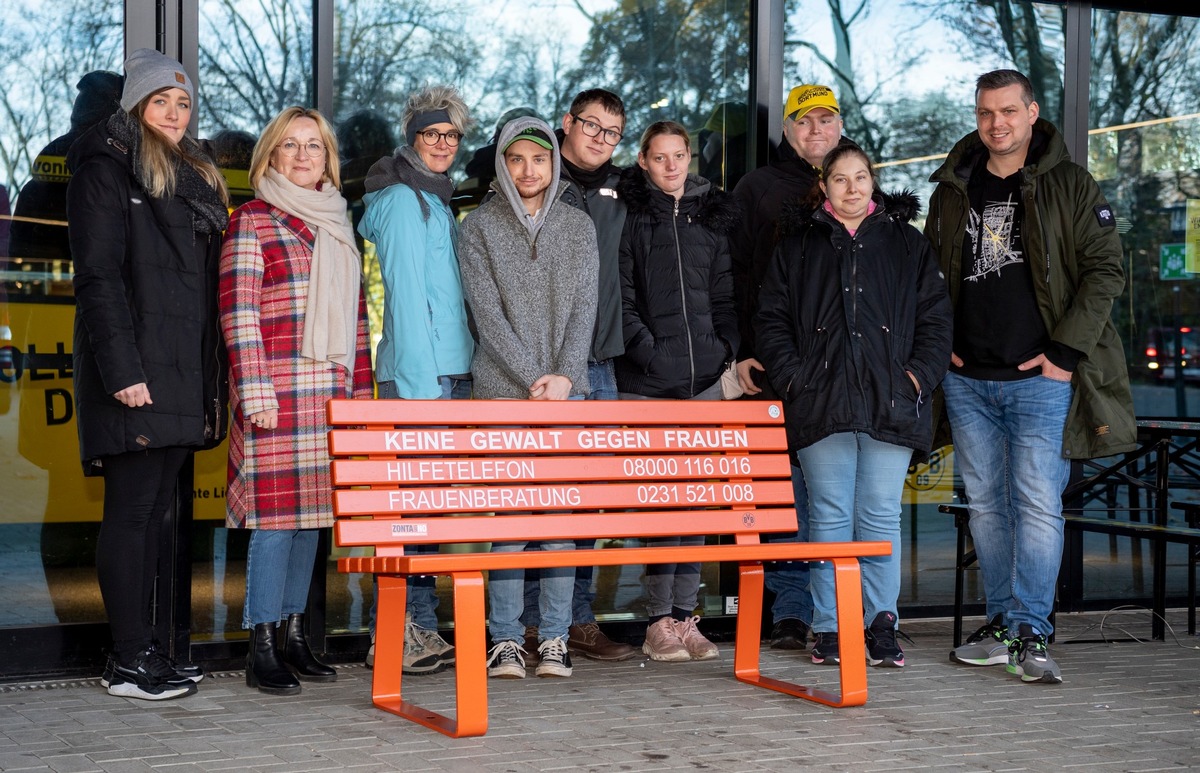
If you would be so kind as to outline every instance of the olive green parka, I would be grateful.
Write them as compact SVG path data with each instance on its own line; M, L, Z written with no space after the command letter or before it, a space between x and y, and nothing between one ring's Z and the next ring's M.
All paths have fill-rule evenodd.
M1136 429L1128 371L1122 345L1111 319L1111 309L1125 286L1121 245L1113 213L1097 183L1086 170L1071 161L1060 133L1051 123L1039 118L1032 129L1046 138L1045 151L1020 170L1024 220L1022 227L1038 307L1051 338L1084 354L1072 378L1073 395L1063 436L1062 455L1069 459L1098 458L1129 451L1136 447ZM949 287L952 302L956 307L962 279L963 241L970 205L966 186L976 162L988 151L975 131L956 143L942 166L929 178L937 185L931 197L925 232L932 244ZM935 447L950 440L944 415L935 417ZM934 409L942 405L938 394Z

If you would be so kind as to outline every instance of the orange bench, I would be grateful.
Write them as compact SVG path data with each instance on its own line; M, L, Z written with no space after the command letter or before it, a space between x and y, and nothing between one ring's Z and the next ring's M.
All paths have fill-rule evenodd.
M337 545L374 547L374 556L340 558L339 570L379 575L373 698L375 706L454 737L483 735L487 729L486 628L484 570L729 561L739 564L739 605L733 671L740 681L836 707L864 704L867 694L859 557L889 554L888 542L818 543L762 543L762 535L797 530L781 406L775 402L605 401L511 401L331 400L328 406ZM827 560L835 566L841 653L839 694L759 675L763 583L763 561ZM448 717L403 700L401 688L407 576L450 575L453 587L457 718ZM577 540L713 534L727 539L719 544L666 547L608 547L584 550L405 554L406 545L543 540Z

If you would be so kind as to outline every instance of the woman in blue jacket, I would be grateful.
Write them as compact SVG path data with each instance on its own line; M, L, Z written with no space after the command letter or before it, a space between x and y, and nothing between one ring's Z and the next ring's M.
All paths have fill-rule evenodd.
M471 397L471 367L474 345L468 322L457 256L457 225L449 204L455 186L448 173L470 121L469 110L453 86L431 86L409 97L402 118L406 143L371 166L366 179L365 212L357 230L376 247L384 288L383 330L376 354L376 377L379 398L428 399L463 399ZM404 673L425 674L442 670L455 662L454 649L438 635L433 577L410 579L408 598L410 617L405 636ZM366 663L373 665L373 642Z

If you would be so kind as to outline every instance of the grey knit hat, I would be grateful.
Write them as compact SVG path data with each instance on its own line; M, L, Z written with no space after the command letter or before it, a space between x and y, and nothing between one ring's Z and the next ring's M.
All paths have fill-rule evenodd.
M135 50L124 63L125 81L120 103L124 111L131 112L142 99L160 90L173 87L183 89L194 101L194 89L190 79L180 63L152 49L142 48Z

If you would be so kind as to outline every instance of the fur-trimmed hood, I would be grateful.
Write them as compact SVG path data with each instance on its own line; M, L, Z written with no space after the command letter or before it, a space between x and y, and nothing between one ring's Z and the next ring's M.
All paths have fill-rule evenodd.
M882 215L897 223L910 223L919 215L921 208L920 201L915 192L907 188L897 192L888 193L877 190L871 196L876 205L876 209L869 217ZM793 234L812 221L814 214L820 209L814 206L811 197L797 197L785 203L781 211L778 229L780 238Z
M733 196L698 175L688 174L684 192L679 202L679 211L697 219L704 227L716 233L727 235L739 227L741 219L739 206ZM672 199L651 182L644 171L638 165L624 169L617 187L619 197L625 202L630 215L643 215L658 211L669 216L673 209Z

